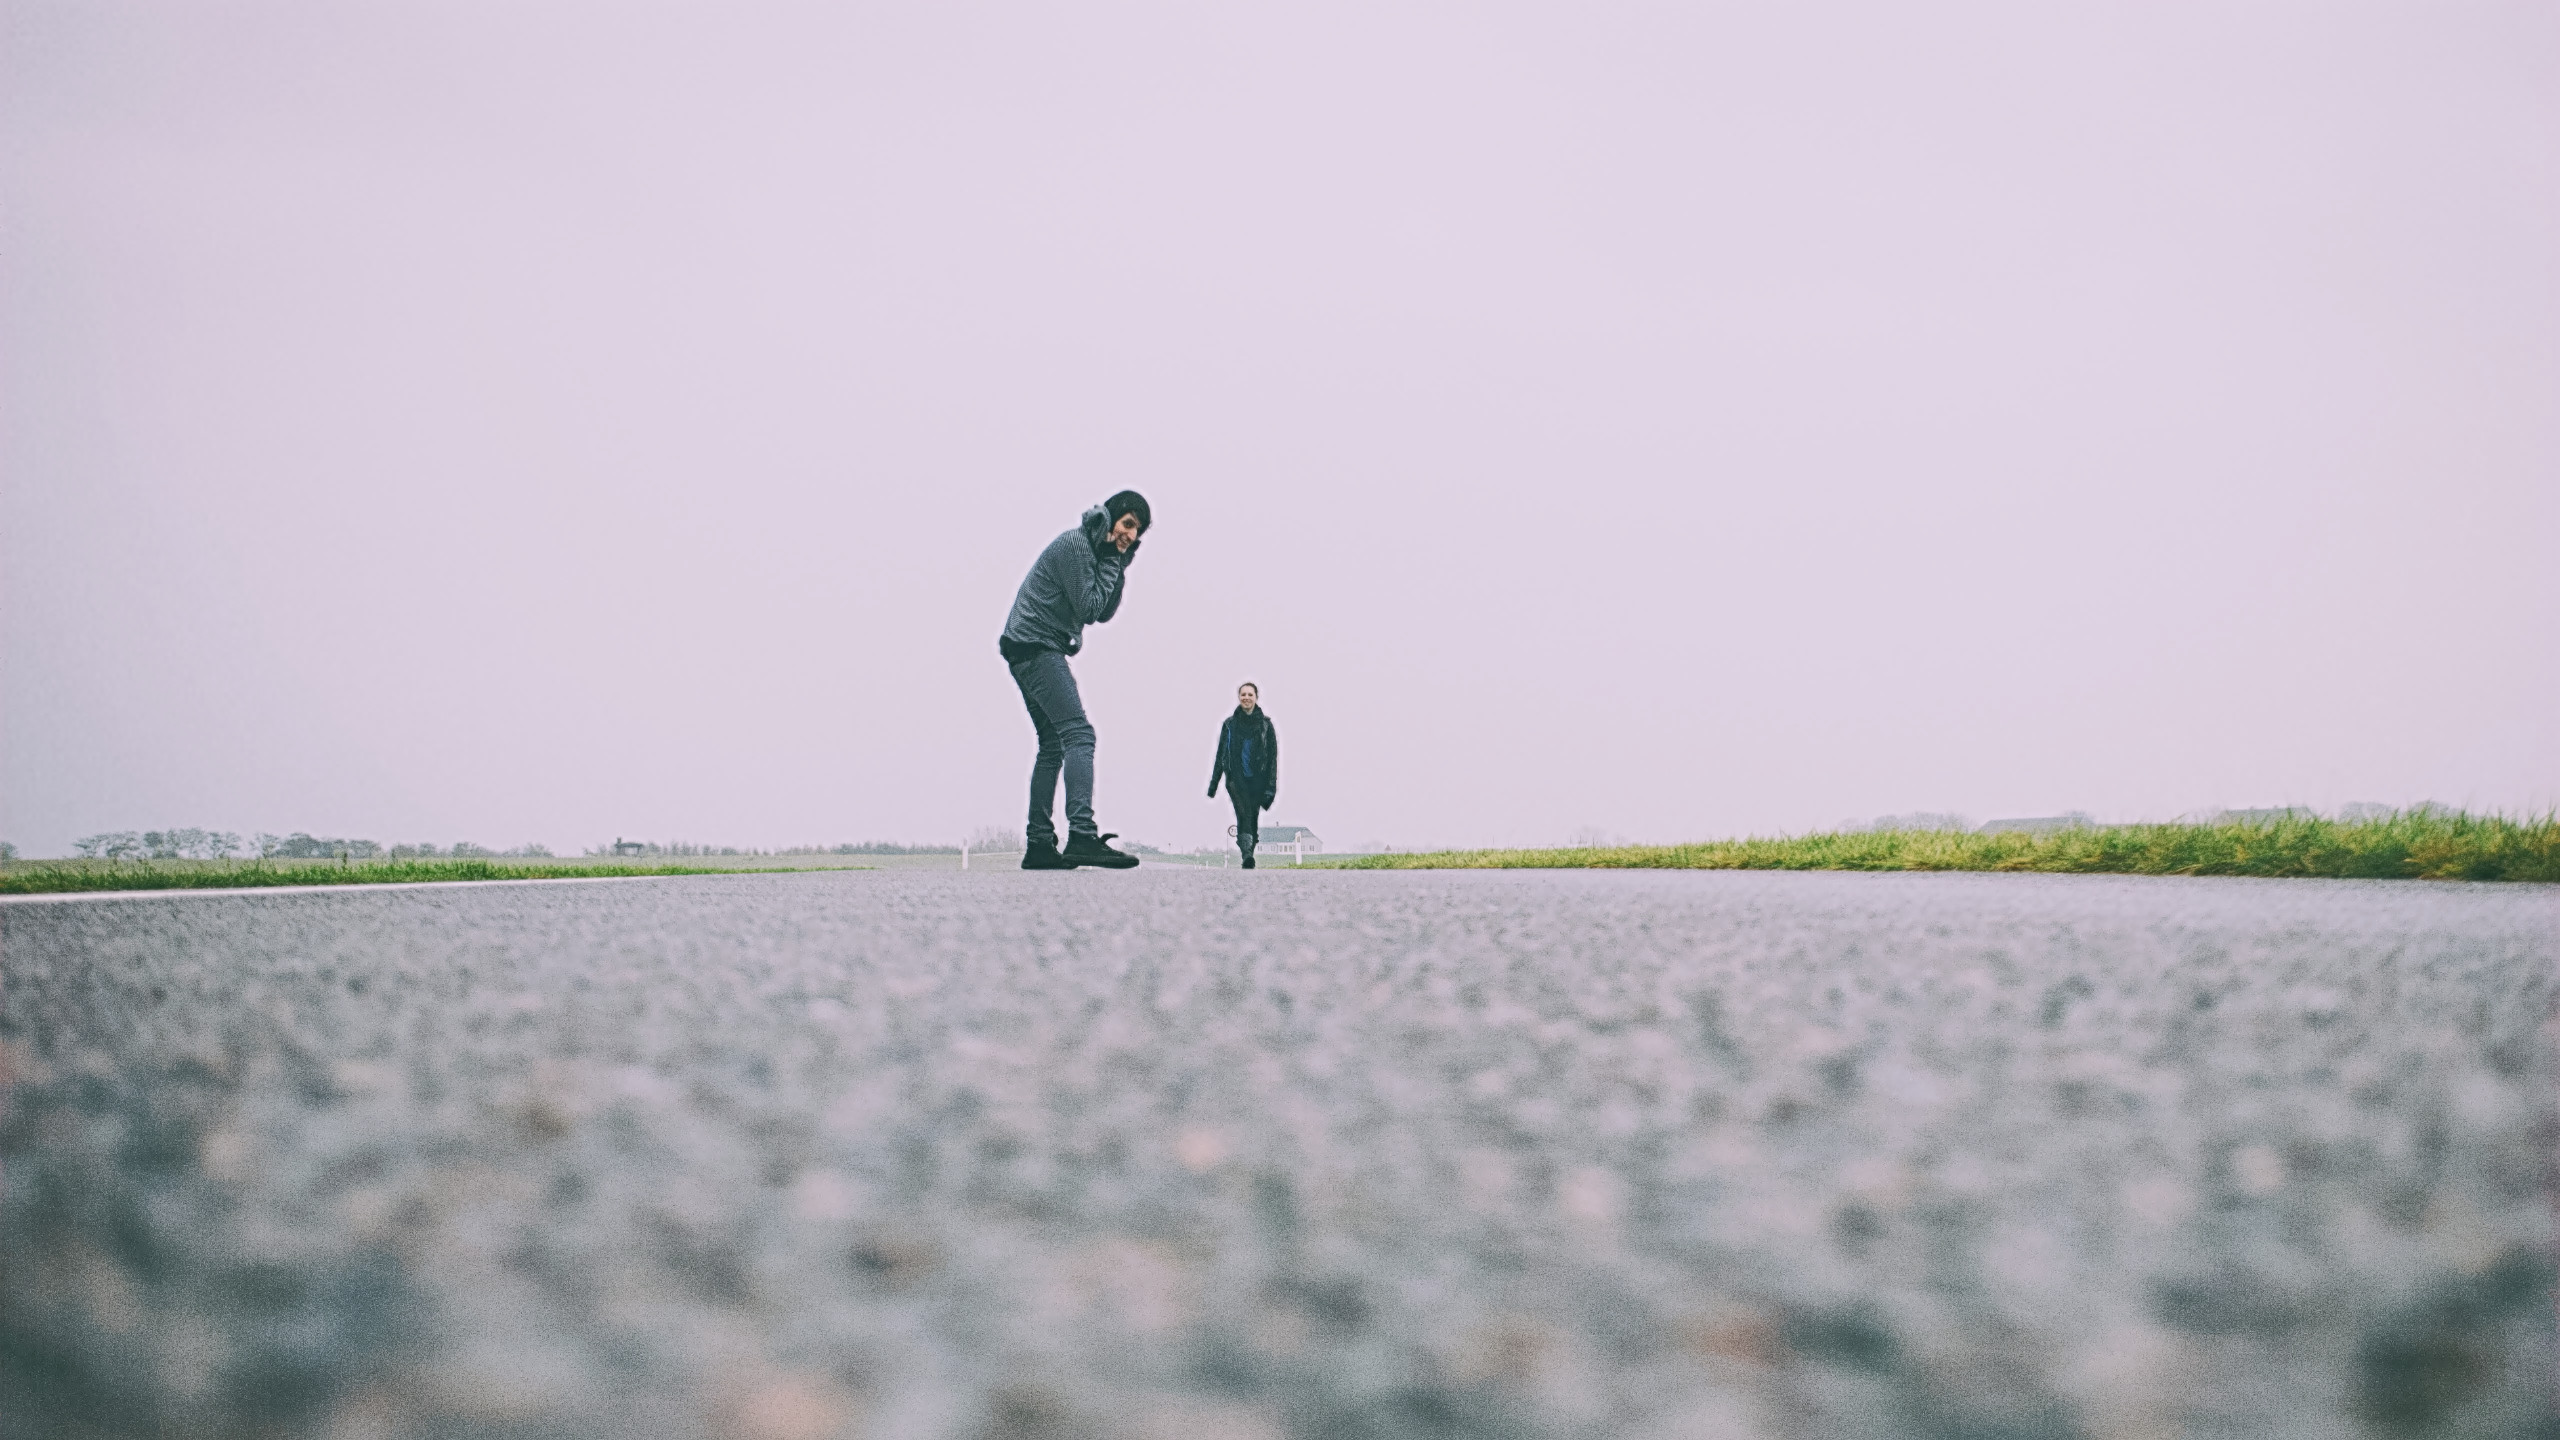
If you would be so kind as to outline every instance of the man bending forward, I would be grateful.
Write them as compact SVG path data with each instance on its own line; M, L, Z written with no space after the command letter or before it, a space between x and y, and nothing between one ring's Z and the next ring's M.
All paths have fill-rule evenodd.
M1037 732L1038 750L1031 780L1024 869L1067 869L1082 865L1124 869L1138 864L1137 858L1107 845L1114 835L1099 833L1092 806L1095 733L1086 717L1067 657L1079 652L1084 626L1109 621L1120 607L1126 570L1152 520L1146 500L1135 491L1123 490L1082 515L1080 525L1061 534L1044 549L1020 587L999 644ZM1052 812L1060 770L1064 769L1069 836L1063 850L1058 846Z

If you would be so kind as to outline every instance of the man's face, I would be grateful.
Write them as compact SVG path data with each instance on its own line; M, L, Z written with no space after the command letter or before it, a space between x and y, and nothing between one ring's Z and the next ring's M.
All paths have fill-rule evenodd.
M1258 707L1258 693L1252 685L1241 686L1238 692L1238 704L1244 711L1251 712Z
M1112 526L1108 537L1121 553L1126 554L1138 540L1141 527L1137 516L1133 512L1122 515Z

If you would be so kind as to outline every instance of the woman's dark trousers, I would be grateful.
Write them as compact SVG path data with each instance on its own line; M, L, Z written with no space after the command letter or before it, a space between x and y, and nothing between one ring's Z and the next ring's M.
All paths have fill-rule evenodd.
M1235 815L1236 839L1243 857L1249 864L1252 860L1258 840L1258 819L1261 808L1258 796L1248 794L1230 783L1228 788Z

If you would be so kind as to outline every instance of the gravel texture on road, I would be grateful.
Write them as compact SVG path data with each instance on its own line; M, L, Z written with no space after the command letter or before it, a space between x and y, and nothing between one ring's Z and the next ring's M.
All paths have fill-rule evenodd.
M10 1436L621 1437L1225 1440L1624 1436L1812 1440L2553 1435L2556 892L2546 887L2020 876L1697 873L1139 873L852 873L0 905L0 1409Z

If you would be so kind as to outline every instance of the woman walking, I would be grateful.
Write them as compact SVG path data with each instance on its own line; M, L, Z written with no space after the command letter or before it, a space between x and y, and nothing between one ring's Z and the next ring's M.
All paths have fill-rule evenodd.
M1208 793L1214 799L1222 777L1226 783L1236 819L1235 833L1242 857L1242 868L1255 869L1254 852L1258 838L1258 817L1276 798L1278 756L1276 730L1267 714L1258 707L1258 686L1248 681L1238 688L1237 707L1222 725Z

